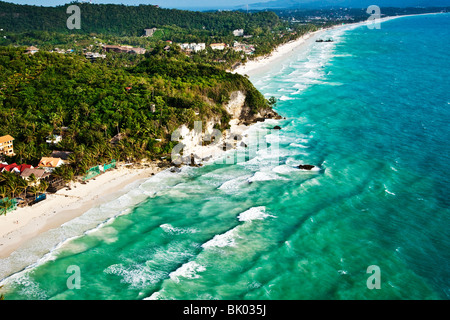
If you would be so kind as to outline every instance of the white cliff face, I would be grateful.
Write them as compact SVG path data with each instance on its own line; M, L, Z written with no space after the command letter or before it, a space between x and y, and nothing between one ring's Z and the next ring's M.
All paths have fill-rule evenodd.
M178 129L178 138L179 144L172 150L172 157L180 152L183 154L180 160L184 163L191 163L191 154L194 158L194 163L201 163L203 159L211 157L213 158L223 151L223 145L227 138L218 130L213 128L217 121L218 120L211 120L206 123L206 125L200 122L195 125L194 129L190 130L185 124ZM226 110L232 117L230 124L232 127L230 131L233 133L237 130L241 132L244 126L237 126L240 118L246 97L246 95L241 91L233 91L230 96L230 101L224 106ZM211 134L214 138L214 143L206 143L206 146L202 146L202 141L211 141ZM173 140L176 135L173 135Z
M226 106L225 104L225 108L227 112L231 115L233 119L239 119L242 112L242 108L243 108L245 102L246 96L242 91L233 91L230 96L230 100Z

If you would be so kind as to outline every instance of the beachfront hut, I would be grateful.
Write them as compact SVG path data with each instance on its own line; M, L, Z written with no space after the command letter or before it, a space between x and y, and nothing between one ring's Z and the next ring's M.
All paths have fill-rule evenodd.
M56 168L64 164L64 161L60 158L43 157L40 161L38 165L38 168L42 168L43 169L47 171L45 172L51 172Z
M20 175L23 179L25 179L29 178L32 174L39 180L48 178L51 175L43 169L33 168L28 168L24 170Z

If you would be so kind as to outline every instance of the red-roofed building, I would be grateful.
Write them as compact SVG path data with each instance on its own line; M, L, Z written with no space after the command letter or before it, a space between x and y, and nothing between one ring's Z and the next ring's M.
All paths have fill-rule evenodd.
M0 173L3 172L7 171L10 172L14 172L20 174L25 170L27 169L31 169L35 168L31 165L26 164L18 165L15 162L14 164L0 163Z
M31 169L35 168L31 165L23 164L17 166L10 171L14 172L19 173L19 174L23 172L26 169Z
M18 166L15 162L14 164L7 165L3 167L0 171L1 172L7 171L10 172L13 171L11 170Z

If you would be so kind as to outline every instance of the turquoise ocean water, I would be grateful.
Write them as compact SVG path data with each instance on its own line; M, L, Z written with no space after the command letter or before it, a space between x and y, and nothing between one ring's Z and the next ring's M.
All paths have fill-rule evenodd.
M232 164L211 164L198 168L185 167L179 174L165 171L130 189L127 193L36 239L32 244L0 262L0 271L5 299L395 299L450 299L450 212L449 208L450 158L450 55L450 14L398 18L382 23L380 29L370 29L365 26L328 30L325 36L336 40L330 44L314 42L274 63L266 70L252 74L250 79L267 97L274 96L278 99L276 110L287 119L256 124L247 133L250 144L258 132L269 143L270 149L262 148L247 160ZM367 289L367 267L379 266L381 289ZM68 289L69 266L79 267L81 289ZM314 164L320 171L305 172L294 167L299 164ZM5 277L17 266L28 268L11 276ZM280 131L268 130L275 125L282 126ZM47 255L44 249L50 245L55 247Z

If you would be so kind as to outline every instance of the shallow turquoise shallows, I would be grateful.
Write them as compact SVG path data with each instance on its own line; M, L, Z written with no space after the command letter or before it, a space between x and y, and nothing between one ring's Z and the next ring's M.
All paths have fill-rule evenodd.
M450 192L450 81L450 14L439 14L400 18L382 23L380 29L349 26L328 31L320 37L332 37L335 42L317 43L313 41L261 72L255 72L249 78L266 97L275 96L278 101L275 109L286 119L278 121L271 120L253 126L247 134L250 144L257 133L263 134L270 148L261 148L247 160L232 164L211 164L198 168L185 167L180 173L162 172L113 201L92 209L82 216L37 238L33 245L0 262L0 272L4 273L16 264L29 265L26 269L3 280L5 299L386 299L450 299ZM321 170L303 171L295 167L301 164L313 164ZM55 246L49 254L42 249ZM281 130L268 130L279 124Z

